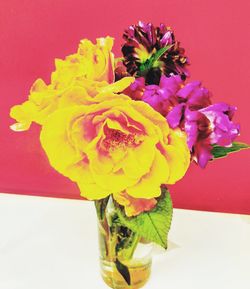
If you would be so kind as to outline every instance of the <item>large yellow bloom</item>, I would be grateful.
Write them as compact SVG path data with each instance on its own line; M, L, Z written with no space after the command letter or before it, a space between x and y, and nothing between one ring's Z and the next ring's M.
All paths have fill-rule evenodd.
M82 196L91 199L100 199L112 194L117 194L123 191L131 197L149 199L161 195L160 184L172 184L183 177L189 165L190 154L186 142L185 134L178 130L170 130L165 118L144 102L134 101L125 95L116 95L110 92L106 92L95 96L99 103L88 105L76 105L57 110L48 117L43 125L40 140L52 166L58 171L78 184Z
M57 59L55 61L56 70L51 74L51 82L48 86L42 79L37 79L31 88L29 98L23 104L14 106L11 110L10 114L12 118L16 119L17 123L12 126L12 130L20 131L29 129L32 121L42 125L49 114L60 108L67 107L76 104L87 104L95 102L95 95L102 92L121 92L130 85L134 78L128 77L114 83L114 57L112 51L113 39L109 37L97 39L96 45L87 39L81 40L77 53L67 56L65 60Z

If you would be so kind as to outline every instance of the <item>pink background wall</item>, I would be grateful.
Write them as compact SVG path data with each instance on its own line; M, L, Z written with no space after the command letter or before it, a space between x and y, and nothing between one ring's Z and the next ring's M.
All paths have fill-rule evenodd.
M99 1L71 0L1 0L0 5L0 191L27 194L78 198L79 193L77 187L50 167L39 143L39 128L34 125L30 131L23 133L12 133L8 127L13 121L8 117L9 107L26 99L30 86L37 77L49 80L50 73L54 68L53 61L55 57L62 57L76 51L79 40L85 37L92 39L109 34L116 38L115 51L118 53L122 40L122 30L132 23L136 23L139 19L157 24L163 22L175 29L177 37L185 48L192 64L190 68L192 79L200 79L213 93L215 102L224 100L239 107L235 120L241 122L242 130L240 140L250 143L249 122L250 75L249 71L250 49L250 26L249 17L250 5L248 0L156 0ZM250 213L250 150L238 153L212 163L203 171L193 164L185 178L171 189L175 207L217 211Z

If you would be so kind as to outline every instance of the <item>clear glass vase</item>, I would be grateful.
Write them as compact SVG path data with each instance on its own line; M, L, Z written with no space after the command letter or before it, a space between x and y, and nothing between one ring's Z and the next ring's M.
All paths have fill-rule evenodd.
M120 224L118 215L115 212L114 205L111 198L105 206L105 212L100 213L100 208L99 206L98 223L100 258L101 274L104 281L109 287L116 289L137 289L143 287L150 277L152 259L151 255L153 244L146 241L138 236L139 235L125 226Z

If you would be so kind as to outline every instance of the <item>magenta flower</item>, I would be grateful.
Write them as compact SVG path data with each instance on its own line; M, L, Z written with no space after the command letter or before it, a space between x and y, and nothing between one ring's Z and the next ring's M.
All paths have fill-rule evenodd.
M137 89L139 81L141 84L140 89L144 91L141 97L141 99L149 104L156 110L164 116L166 117L172 110L181 110L184 104L192 109L198 109L203 108L211 104L210 95L209 91L205 88L201 86L201 82L195 81L185 84L184 83L180 76L176 75L169 77L161 76L159 85L145 85L140 78L136 79ZM132 83L131 87L134 85ZM180 107L177 106L180 105Z
M182 83L183 83L180 76L175 76L169 77L169 78L163 75L160 80L160 81L159 85L149 85L145 87L145 90L142 96L142 100L147 103L164 116L168 116L167 115L172 108L178 104L178 101L176 97L176 94L180 88Z
M211 153L212 147L210 141L210 133L211 135L210 123L206 116L199 111L193 111L186 107L185 112L185 116L182 124L181 125L185 131L187 135L187 143L190 150L192 154L192 158L197 162L200 167L204 168L209 160L213 158Z
M187 103L182 103L174 107L172 111L167 115L167 119L171 127L174 128L179 127L185 131L187 135L187 143L193 158L200 166L204 168L209 160L213 158L211 152L213 143L222 146L230 146L235 138L239 135L239 125L232 122L233 113L237 109L224 103L219 103L197 110L191 110Z
M182 119L185 115L185 110L187 107L191 110L196 110L209 106L211 103L211 96L209 92L206 88L202 87L200 81L193 81L189 83L184 85L184 81L182 84L180 89L175 93L175 97L177 100L178 104L172 108L168 114L166 115L169 125L173 128L175 128L180 125L181 118Z
M207 163L212 157L211 151L213 144L224 146L230 146L235 138L239 135L239 125L232 122L232 118L236 108L223 103L212 104L210 92L206 88L202 87L200 81L195 81L185 84L181 77L177 75L167 77L163 75L161 77L159 85L145 85L144 78L139 78L131 85L127 94L136 100L141 100L147 103L164 116L165 116L171 128L180 128L187 133L187 143L193 158L201 167L205 167Z
M191 82L186 84L178 91L176 95L179 99L179 102L183 102L187 104L190 109L196 110L207 106L211 104L211 99L210 101L211 96L210 92L205 88L201 86L201 82L199 81L193 81Z
M229 105L225 103L218 103L209 106L200 110L201 113L205 115L210 122L211 133L210 136L210 144L217 144L221 146L230 146L235 138L239 135L240 128L239 124L233 124L232 120L235 110L236 112L236 107Z

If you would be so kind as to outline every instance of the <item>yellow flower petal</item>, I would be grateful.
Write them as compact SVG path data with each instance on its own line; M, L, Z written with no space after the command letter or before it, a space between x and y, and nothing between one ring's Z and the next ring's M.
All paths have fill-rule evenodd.
M11 128L15 130L27 130L32 122L42 125L45 121L47 117L57 109L74 104L87 104L95 102L94 98L100 91L114 82L114 57L112 52L113 40L111 37L97 39L96 45L86 39L81 42L77 53L67 56L64 60L60 59L55 59L55 70L51 76L51 83L47 86L44 81L40 79L36 80L30 90L29 99L21 105L13 107L10 114L18 123ZM132 78L128 78L113 86L110 91L120 91L132 82Z
M92 102L93 102L93 98L89 96L85 88L78 86L74 86L65 91L61 96L58 101L58 108L66 108L73 105L86 105Z
M65 109L58 110L49 116L46 122L43 126L41 131L40 138L41 143L47 155L51 165L59 172L65 175L65 170L70 166L77 163L82 160L83 156L71 142L70 137L68 130L72 119L80 114L82 114L86 111L86 107L81 106L79 107L72 107Z
M37 113L37 109L35 105L32 103L28 101L26 101L21 105L17 105L12 107L10 112L10 116L18 122L12 126L10 127L14 130L20 131L27 130L28 130L31 124L35 114Z
M97 89L98 92L103 93L116 93L124 91L128 86L134 82L135 78L133 77L125 77L120 80L115 82L115 83L105 86L98 88Z
M93 184L84 183L80 181L78 183L79 190L80 188L81 196L88 199L89 200L97 200L102 199L108 196L111 193L108 191L106 191L102 188L93 183Z
M166 183L169 177L169 169L168 164L164 156L157 150L156 150L154 162L153 163L150 172L144 175L139 182L135 185L126 189L127 194L131 195L133 197L138 198L142 198L148 199L160 196L161 192L160 187L160 185Z
M140 179L140 177L146 174L150 171L155 155L155 148L153 143L151 139L145 139L142 144L129 151L126 157L123 161L122 167L126 175L132 178L135 178Z
M170 173L169 178L167 182L169 184L173 184L184 176L190 164L190 152L186 145L186 138L185 134L178 129L171 132L169 139L170 137L170 144L166 146L166 157L169 165Z

